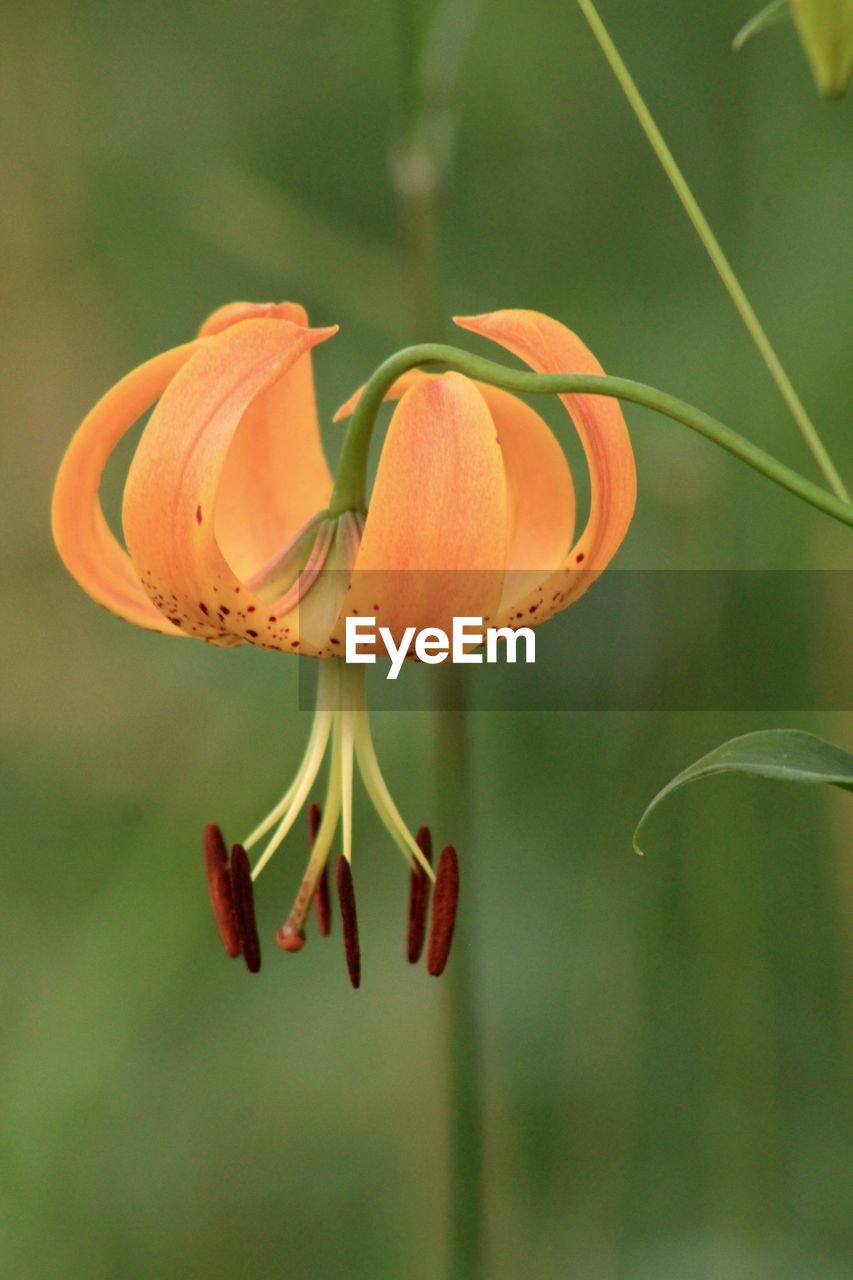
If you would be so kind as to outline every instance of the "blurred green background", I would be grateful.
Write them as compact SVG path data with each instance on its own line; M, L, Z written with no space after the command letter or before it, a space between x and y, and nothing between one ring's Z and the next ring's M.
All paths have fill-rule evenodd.
M53 476L72 429L95 398L131 365L189 336L209 310L232 298L297 298L342 334L317 355L319 401L330 450L338 446L330 412L382 357L414 335L388 151L400 80L392 8L379 2L8 0L0 20L0 275L3 281L3 712L2 1072L0 1076L0 1274L19 1280L281 1275L426 1280L442 1275L447 1170L444 989L402 959L406 874L366 806L357 809L357 870L364 945L364 989L350 992L337 938L289 958L268 947L258 980L223 958L209 919L197 848L200 825L215 816L236 839L280 793L300 755L308 717L297 710L295 664L263 651L212 651L132 630L93 606L66 576L49 542L48 509ZM730 734L790 723L852 745L849 715L480 714L474 717L460 945L477 967L487 1095L487 1261L490 1279L662 1280L847 1277L853 1266L850 1088L853 1075L853 808L849 795L719 779L681 794L648 831L646 859L633 857L629 834L647 799L679 768ZM455 153L440 214L443 310L539 307L578 329L611 372L651 382L704 407L812 476L812 463L573 4L486 0L464 65L456 105ZM757 3L606 0L604 15L849 482L851 107L820 104L791 28L777 27L733 57L729 41ZM679 429L632 410L640 479L639 513L618 563L650 568L849 568L850 534ZM435 813L428 715L378 716L377 746L403 813L415 826ZM259 886L262 930L267 938L286 910L305 852L294 837ZM114 511L127 449L106 478Z

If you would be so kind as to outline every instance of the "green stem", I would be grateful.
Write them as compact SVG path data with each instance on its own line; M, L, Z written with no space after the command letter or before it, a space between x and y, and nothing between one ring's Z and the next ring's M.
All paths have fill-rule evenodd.
M443 841L449 839L458 845L464 857L461 918L456 943L443 982L446 1014L451 1130L447 1280L480 1280L485 1274L484 1243L484 1107L482 1093L483 1071L479 1009L477 995L475 922L472 908L476 901L477 850L473 847L471 815L471 768L464 681L461 668L447 663L441 672L440 697L434 740L438 825Z
M412 336L422 341L441 336L444 326L439 199L449 169L455 123L453 101L463 59L471 38L481 0L441 0L434 8L423 45L415 38L411 0L397 0L398 30L400 39L402 120L391 164L404 247L404 273L408 296ZM484 1273L482 1241L484 1196L482 1066L471 914L471 871L466 869L463 908L455 949L443 982L448 1085L449 1170L447 1193L447 1246L446 1275L449 1280L480 1280ZM443 839L455 840L464 849L467 868L477 860L467 817L470 805L470 765L460 669L449 664L442 671L442 693L434 737L439 827ZM356 509L364 509L365 477L354 446L345 465L353 484L344 481L332 502L348 504L347 492L362 495ZM358 429L365 455L381 393L369 421Z
M578 0L578 4L592 31L612 71L685 210L698 236L761 356L825 479L838 498L849 504L850 496L813 423L785 371L780 360L701 209L600 17L592 0Z
M404 282L408 295L412 336L422 341L441 335L444 326L439 207L439 199L451 163L455 127L454 100L460 77L462 63L471 39L482 0L445 0L435 6L423 43L416 38L412 0L398 0L396 7L400 68L400 120L391 159L391 172L397 197L404 252Z
M348 510L365 510L367 454L376 414L392 383L407 370L424 364L439 364L478 380L515 392L541 394L589 394L610 396L646 407L695 431L796 496L830 516L853 528L853 504L824 490L708 414L675 397L647 385L617 377L573 374L541 374L508 368L486 359L444 344L425 344L402 349L383 363L370 378L353 414L343 446L329 512L334 517Z

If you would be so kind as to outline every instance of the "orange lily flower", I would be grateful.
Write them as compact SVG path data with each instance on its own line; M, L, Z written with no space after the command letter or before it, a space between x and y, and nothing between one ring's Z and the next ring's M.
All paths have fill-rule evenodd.
M430 880L436 880L428 961L429 972L441 973L449 952L458 886L456 855L448 845L433 875L425 827L414 838L393 803L376 761L364 699L363 666L349 666L340 656L345 617L371 611L397 635L408 626L441 625L454 615L474 615L499 626L536 625L576 600L613 557L632 518L636 490L634 460L617 400L601 396L562 395L585 450L591 482L587 525L573 544L575 505L571 473L560 446L540 415L515 396L457 374L411 371L392 387L388 398L400 398L388 429L367 511L328 512L334 483L320 444L310 350L335 334L336 328L310 328L302 306L234 303L213 313L194 340L147 361L118 382L88 414L70 443L57 478L53 503L54 538L67 569L94 600L140 627L223 646L245 643L322 658L317 709L303 762L283 798L229 858L218 827L205 828L205 854L213 903L225 947L255 971L260 964L250 888L307 803L331 740L332 750L324 812L310 807L311 853L293 908L275 937L283 950L300 950L312 900L323 933L330 922L325 868L341 817L343 854L337 867L349 976L358 985L360 964L351 871L353 762L357 763L369 796L413 872L407 952L416 961L423 945ZM456 322L500 344L539 372L602 373L600 365L575 335L553 319L532 312L504 311ZM128 429L155 403L128 471L122 513L125 549L107 526L98 495L101 476L111 452ZM266 836L267 844L251 871L245 854ZM337 414L338 419L353 410L359 392Z

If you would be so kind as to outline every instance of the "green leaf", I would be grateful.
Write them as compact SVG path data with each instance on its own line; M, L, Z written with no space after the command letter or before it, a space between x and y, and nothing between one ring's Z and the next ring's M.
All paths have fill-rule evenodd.
M738 32L734 38L732 47L735 52L739 52L749 40L769 27L790 19L790 13L789 0L770 0L772 1L752 17Z
M839 99L846 90L853 74L853 0L790 0L798 33L812 70L819 91L825 99Z
M853 755L842 748L807 732L789 729L776 729L753 732L727 741L686 768L661 789L646 808L634 832L633 843L635 851L642 854L638 836L651 814L667 796L690 782L716 774L729 772L754 775L781 781L831 784L853 792Z

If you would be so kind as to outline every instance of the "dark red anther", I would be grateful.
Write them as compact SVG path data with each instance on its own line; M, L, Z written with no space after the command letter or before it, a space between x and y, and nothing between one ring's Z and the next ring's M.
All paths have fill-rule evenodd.
M361 970L358 926L353 879L349 862L342 855L337 858L336 875L347 967L352 986L356 989L360 986Z
M430 892L430 879L421 866L416 865L411 868L410 877L409 908L407 935L407 956L409 963L414 964L418 962L422 952L426 931L426 923ZM417 831L416 842L428 864L432 865L432 845L429 827L423 826Z
M308 836L309 848L312 848L316 840L320 825L322 816L320 807L315 803L311 803L308 808L307 814L308 828Z
M427 956L427 968L430 975L439 977L445 969L452 943L459 891L459 876L457 854L452 846L447 846L443 850L439 860L433 896L432 915Z
M239 932L241 948L247 968L252 973L257 973L261 966L260 946L255 919L253 889L249 859L245 849L239 843L232 847L231 866L231 879L234 908Z
M216 824L205 825L203 836L204 858L211 903L219 934L226 951L233 958L241 953L239 933L234 907L227 850L221 830Z
M331 902L329 890L327 866L324 866L313 899L314 908L319 931L324 936L328 936L331 930ZM308 826L309 848L313 848L319 829L321 821L321 810L317 804L313 803L308 808Z

